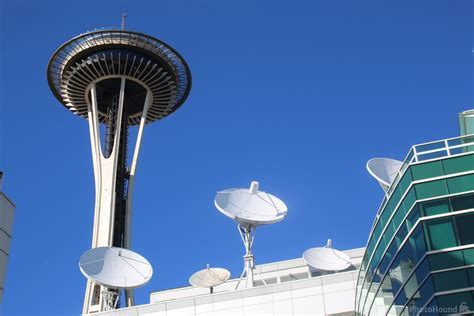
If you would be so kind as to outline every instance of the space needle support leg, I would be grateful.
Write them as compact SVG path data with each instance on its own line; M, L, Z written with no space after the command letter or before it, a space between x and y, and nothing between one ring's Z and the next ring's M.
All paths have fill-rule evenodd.
M90 88L91 98L91 104L88 104L88 114L91 142L94 170L96 194L94 217L94 223L92 243L92 248L104 246L112 246L113 242L116 194L115 190L116 184L117 170L119 151L119 142L121 135L121 128L124 105L126 79L123 76L121 79L118 105L112 152L109 157L105 157L102 151L100 143L100 131L98 113L97 90L96 84L92 83ZM88 314L92 312L103 311L105 307L102 293L107 292L106 288L101 287L100 296L98 300L94 282L88 281L86 289L83 311L83 314Z
M91 96L91 104L88 104L88 119L90 134L92 156L94 173L95 185L95 201L94 224L95 228L97 225L99 214L98 210L100 203L100 194L101 180L100 155L99 157L100 149L100 139L98 117L97 100L96 85L92 84L90 92ZM90 305L92 304L92 300L94 285L89 279L87 283L85 296L83 310L84 314L88 313ZM96 234L93 234L92 246L96 245Z
M150 90L147 90L145 99L144 108L142 114L132 161L130 169L130 172L127 190L127 194L126 215L125 220L124 243L124 248L129 249L131 248L131 229L132 207L132 203L133 191L136 169L137 167L138 157L140 150L144 127L146 123L147 114L152 102L152 94ZM131 289L125 291L125 298L126 306L130 307L134 305L134 293Z

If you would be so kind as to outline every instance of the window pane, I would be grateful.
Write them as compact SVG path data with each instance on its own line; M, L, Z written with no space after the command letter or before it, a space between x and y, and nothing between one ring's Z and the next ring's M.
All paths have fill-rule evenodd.
M463 250L464 257L465 263L466 265L470 265L474 264L474 248L469 248L471 249L467 249Z
M468 277L465 269L460 270L450 271L438 273L432 275L435 286L436 291L445 291L464 288L469 286Z
M413 228L420 216L420 213L418 205L417 205L410 214L407 218L406 222L407 224L407 229L409 230Z
M395 229L399 229L398 228L402 222L404 216L404 212L402 211L402 207L399 207L399 208L396 212L393 218L392 219L392 223Z
M428 202L422 203L423 214L424 216L428 216L440 214L449 212L450 211L449 204L449 200L447 199L437 200L439 201Z
M464 176L452 178L447 180L448 182L449 193L459 193L471 190L474 190L474 175L466 175L468 176Z
M416 201L416 196L414 187L412 187L405 197L402 203L404 210L406 211L410 210Z
M447 311L450 307L452 310L452 315L461 312L464 308L464 312L473 311L474 303L470 292L462 292L448 295L438 296L437 298L439 305L439 307L444 309Z
M376 228L375 228L371 238L373 240L376 242L378 238L379 238L383 227L382 226L380 222L380 220L377 224Z
M438 303L436 298L434 298L426 307L426 308L425 312L424 310L422 315L436 316L440 314L437 312L438 308Z
M421 259L426 252L425 240L423 232L423 230L420 225L409 238L409 243L408 241L407 246L409 246L411 251L413 255L415 265Z
M426 223L426 227L430 245L430 250L434 250L457 246L454 230L454 226L451 218L444 218L430 221Z
M407 306L413 306L413 307L409 309L410 314L416 315L417 309L419 310L431 297L434 293L434 290L432 282L430 278L428 278L421 287L419 291L415 293L415 294Z
M418 165L413 166L412 168L412 172L414 180L420 180L435 177L444 175L443 167L441 161L436 161L434 162L426 163Z
M390 251L390 247L389 249L384 257L381 262L379 266L379 273L381 274L385 273L386 269L387 269L388 265L393 258L392 254L388 251Z
M474 287L474 268L469 268L471 269L467 269L467 271L469 279L469 283L471 287Z
M431 182L418 184L414 187L416 187L416 196L417 194L418 199L424 199L433 197L438 196L447 195L448 193L445 180L436 180L438 181L433 181Z
M407 227L404 225L402 225L400 229L396 235L395 239L397 246L397 250L400 247L403 241L407 235Z
M420 267L423 272L421 273L415 273L413 274L405 285L404 288L397 299L398 305L403 305L418 289L421 283L424 279L428 273L429 269L427 266L427 260L426 260L418 267L417 272Z
M462 172L470 170L472 170L474 166L474 155L469 155L467 156L466 156L454 158L444 160L443 163L444 169L446 174L450 174Z
M456 224L458 232L461 245L473 244L474 242L474 235L473 231L474 225L474 214L470 214L466 215L456 216Z
M468 194L470 195L465 195L451 198L451 202L453 210L454 211L465 210L467 209L474 208L474 195L472 194Z
M464 265L464 258L462 250L454 251L444 253L434 254L429 257L430 262L432 270L434 271L449 268L456 267Z
M407 189L411 183L412 181L411 170L408 170L403 176L398 185L398 190L403 194Z
M382 226L382 229L387 224L390 217L392 213L394 208L393 205L393 200L391 199L389 203L388 203L381 216L378 224Z

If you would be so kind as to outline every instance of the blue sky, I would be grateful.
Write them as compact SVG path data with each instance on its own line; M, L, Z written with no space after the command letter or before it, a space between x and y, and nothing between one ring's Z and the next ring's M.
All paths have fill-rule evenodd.
M473 107L472 55L473 39L472 1L457 0L435 1L280 1L88 1L81 2L5 0L0 3L1 40L0 81L0 169L5 172L4 190L17 205L2 315L79 315L82 307L85 280L78 268L78 258L91 244L94 198L93 175L87 121L73 115L58 103L48 88L45 71L50 56L60 44L85 31L104 26L119 27L122 10L127 12L127 28L157 36L177 49L190 65L194 85L188 100L179 110L162 121L147 126L138 168L133 218L133 249L147 258L156 271L149 285L136 291L137 303L146 304L150 291L187 285L188 276L208 264L228 268L235 277L242 272L244 249L234 223L216 210L213 204L214 193L223 188L248 186L251 180L260 180L261 188L277 195L287 203L289 211L286 221L258 230L254 250L257 264L299 257L305 249L324 244L327 238L332 238L334 247L344 250L364 246L376 211L382 198L382 191L365 170L365 161L376 156L403 159L412 144L458 136L457 113Z

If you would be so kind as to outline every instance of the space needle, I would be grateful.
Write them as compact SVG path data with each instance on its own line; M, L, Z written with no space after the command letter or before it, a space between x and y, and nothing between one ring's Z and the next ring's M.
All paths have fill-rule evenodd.
M92 242L92 248L111 247L131 249L131 237L132 196L138 158L142 140L144 126L167 116L175 111L185 102L191 87L191 73L186 63L176 50L167 44L146 34L124 30L122 26L122 30L98 30L82 34L68 41L57 49L50 59L47 70L47 77L50 88L57 99L71 112L87 120L89 125L96 193ZM88 279L84 302L83 313L88 314L109 309L112 300L117 300L119 289L111 288ZM139 128L134 149L128 148L130 127ZM133 306L133 289L124 287L126 306ZM132 156L129 164L128 162L129 150Z

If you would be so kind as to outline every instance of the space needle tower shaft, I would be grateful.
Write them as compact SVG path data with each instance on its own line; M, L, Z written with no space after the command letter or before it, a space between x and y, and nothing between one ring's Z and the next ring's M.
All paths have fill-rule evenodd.
M138 159L145 125L161 119L175 111L187 98L191 85L191 77L189 69L183 58L167 44L145 34L121 30L101 30L83 34L65 43L53 55L48 66L48 81L51 89L58 100L73 113L88 120L95 182L95 205L92 244L92 248L107 247L131 248L131 231L132 197ZM116 308L119 301L120 290L101 286L89 280L86 289L83 312L85 314ZM129 161L129 128L138 128L136 141ZM133 290L127 289L125 295L125 305L133 306Z

